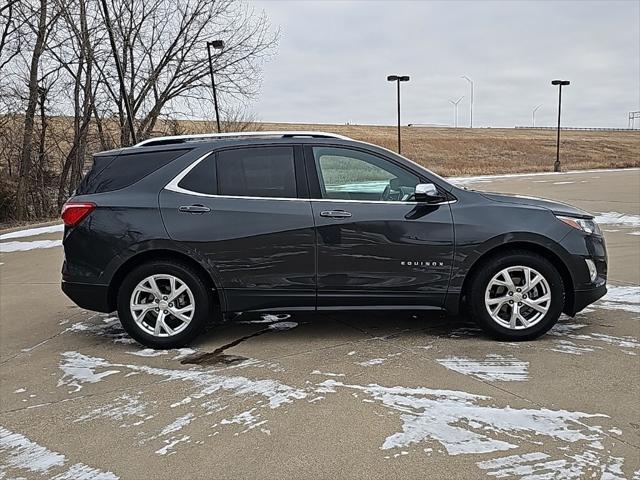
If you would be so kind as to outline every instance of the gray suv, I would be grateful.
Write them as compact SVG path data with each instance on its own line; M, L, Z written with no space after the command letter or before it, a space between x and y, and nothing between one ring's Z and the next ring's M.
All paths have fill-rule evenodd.
M407 310L443 310L453 315L465 310L493 337L512 340L532 339L550 330L562 312L573 315L606 293L607 258L604 240L591 215L570 205L539 199L485 193L456 187L432 172L384 148L327 133L301 132L259 132L154 138L132 147L96 154L93 166L63 209L65 259L62 271L62 290L80 307L103 312L117 311L125 330L140 343L153 348L171 348L189 343L211 319L233 318L237 312L270 312L402 309Z

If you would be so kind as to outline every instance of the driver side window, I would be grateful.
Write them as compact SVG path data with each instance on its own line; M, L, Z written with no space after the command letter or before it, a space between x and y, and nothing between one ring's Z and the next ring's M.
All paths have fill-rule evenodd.
M411 201L419 178L390 162L374 155L351 149L335 147L313 147L314 158L319 179L322 198L340 200L387 201Z

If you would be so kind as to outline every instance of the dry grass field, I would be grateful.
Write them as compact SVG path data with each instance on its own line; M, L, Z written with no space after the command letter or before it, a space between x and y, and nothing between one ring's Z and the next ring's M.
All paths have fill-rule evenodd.
M402 127L402 147L403 155L443 176L448 176L547 171L552 170L556 151L556 132L551 130L482 128L448 128ZM640 131L561 131L561 158L563 170L579 170L583 169L640 167ZM262 123L260 130L304 130L325 131L345 135L357 140L373 143L395 151L397 144L397 131L396 127L377 126Z

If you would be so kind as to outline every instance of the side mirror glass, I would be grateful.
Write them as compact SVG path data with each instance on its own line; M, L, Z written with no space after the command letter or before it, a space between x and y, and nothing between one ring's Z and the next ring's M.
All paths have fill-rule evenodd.
M433 203L442 202L444 199L443 195L440 193L435 185L431 183L424 184L420 184L416 185L415 190L414 199L418 202L422 202Z

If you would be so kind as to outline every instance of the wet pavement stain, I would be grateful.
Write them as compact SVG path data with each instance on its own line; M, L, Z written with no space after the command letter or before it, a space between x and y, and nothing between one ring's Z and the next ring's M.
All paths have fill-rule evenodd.
M186 357L180 362L183 364L208 365L233 365L241 363L247 359L246 357L223 354L224 351L237 345L247 340L264 334L269 332L289 330L299 325L295 322L277 322L271 324L267 327L251 334L242 337L220 347L211 352L204 352Z

